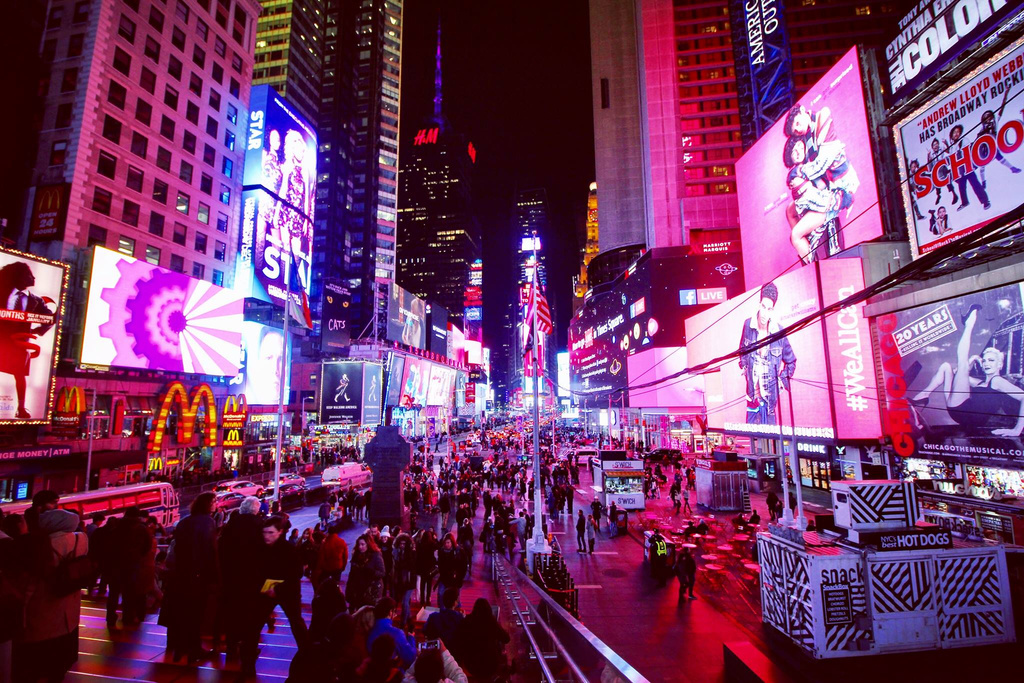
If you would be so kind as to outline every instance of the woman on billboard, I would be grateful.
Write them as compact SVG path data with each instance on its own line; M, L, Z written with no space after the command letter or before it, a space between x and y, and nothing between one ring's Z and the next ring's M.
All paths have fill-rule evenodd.
M943 362L925 388L909 399L910 403L919 408L927 406L933 392L941 387L948 416L969 434L988 430L993 436L1019 437L1024 429L1024 392L1002 375L1006 354L993 345L987 346L980 355L970 355L972 336L981 306L974 303L963 320L963 331L957 346L956 367ZM913 371L908 371L907 376L913 376Z
M15 415L16 419L28 419L32 417L26 407L27 378L31 370L31 360L39 356L42 349L33 341L49 331L55 322L54 311L48 307L54 302L48 297L41 297L28 291L36 282L29 264L23 261L15 261L0 268L0 305L8 311L20 312L5 318L0 324L0 372L14 376L17 399L17 409ZM50 321L33 327L32 322L18 318L28 318L26 314L49 315Z

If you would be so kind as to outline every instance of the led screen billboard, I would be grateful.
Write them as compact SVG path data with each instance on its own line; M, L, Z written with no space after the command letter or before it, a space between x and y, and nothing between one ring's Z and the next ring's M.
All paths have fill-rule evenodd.
M429 329L427 340L427 350L446 357L448 348L448 321L449 315L447 309L436 303L430 303L427 308L427 325Z
M401 403L401 399L404 383L405 357L397 354L391 354L391 361L388 373L388 384L386 400L386 405L391 406L399 406Z
M383 369L381 365L373 363L365 363L363 370L362 393L362 426L375 426L381 424L382 412L381 402L382 394L382 375Z
M321 339L321 349L326 352L348 347L350 342L351 332L348 326L348 321L351 299L349 289L335 282L323 281L322 310L320 327Z
M917 91L920 85L965 50L990 33L1013 12L1020 9L1019 4L1008 0L924 0L912 4L911 10L898 21L898 34L886 45L885 56L893 100Z
M43 259L12 250L0 249L0 375L0 423L40 424L50 421L55 379L54 374L62 325L61 319L68 267L64 264Z
M639 260L604 293L592 297L569 324L570 377L572 391L584 396L599 396L627 385L626 359L649 348L677 347L685 344L684 319L743 292L743 274L735 254L687 255L676 249L654 249Z
M323 364L321 375L319 417L320 424L357 424L361 421L363 390L363 362L335 362Z
M387 310L387 339L421 349L426 349L427 337L426 306L424 301L398 285L391 284L390 289Z
M885 386L885 429L897 456L927 458L1019 466L1024 464L1024 442L1021 437L1024 420L1024 316L1024 284L1017 283L879 316L873 320L879 341Z
M1018 43L1017 47L1005 53L932 101L895 127L896 144L900 158L899 166L904 188L908 229L916 255L926 253L973 232L1020 205L1024 176L1019 175L1024 165L1024 123L1018 96L1024 91L1024 82L1020 78L1024 63L1024 44Z
M316 175L317 143L315 129L268 85L252 87L243 176L243 210L239 260L236 268L238 285L250 287L243 294L269 301L284 302L284 269L291 260L295 260L301 285L308 295L312 254ZM291 291L298 291L299 286L292 281Z
M776 0L752 2L748 0L729 0L729 15L732 32L733 57L736 68L740 129L744 146L749 147L792 106L793 92L792 66L783 0Z
M236 292L96 246L93 254L83 339L80 359L83 364L157 370L234 377L239 372L243 314L243 297Z
M248 405L277 405L280 394L280 372L281 358L284 351L284 335L281 329L249 321L241 323L242 339L240 372L231 382L237 393L245 393ZM285 399L287 400L289 387L290 363L285 362Z
M401 395L399 405L406 408L426 405L426 399L430 378L430 364L427 360L407 356Z
M777 122L736 162L737 186L744 265L748 284L767 282L801 264L829 256L882 235L882 224L858 50L852 48Z
M643 407L691 409L698 413L703 411L704 401L704 376L697 375L667 380L650 387L630 389L628 398L630 407ZM627 369L631 387L665 379L687 367L688 354L685 346L673 348L654 348L645 350L628 358Z
M433 364L431 373L426 405L431 406L450 406L452 402L452 396L454 388L456 369L441 365Z
M558 385L557 390L557 394L560 398L571 396L570 362L569 353L565 351L557 353L557 379Z

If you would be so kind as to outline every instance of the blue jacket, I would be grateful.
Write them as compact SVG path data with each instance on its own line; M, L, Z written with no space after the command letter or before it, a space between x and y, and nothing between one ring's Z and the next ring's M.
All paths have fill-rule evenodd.
M390 618L384 618L376 621L368 634L366 645L368 651L379 636L386 633L392 636L395 642L397 654L401 660L403 669L409 668L416 659L416 651L414 638L393 625Z

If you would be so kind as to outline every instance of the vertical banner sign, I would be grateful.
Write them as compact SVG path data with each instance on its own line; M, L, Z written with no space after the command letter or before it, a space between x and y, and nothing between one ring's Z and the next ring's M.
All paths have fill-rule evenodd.
M38 187L34 198L33 209L29 232L29 241L63 240L70 186L68 183L57 184Z
M745 150L755 143L793 104L793 83L791 58L784 16L783 0L730 0L729 12L732 31L733 53L736 71L742 142Z
M368 363L364 365L362 385L362 426L372 427L380 424L382 415L381 407L382 389L382 365Z
M899 20L898 33L887 45L885 55L889 74L891 95L894 101L918 90L918 86L971 46L994 31L1012 13L1021 9L1019 2L1007 0L922 0L913 5L913 9Z
M351 337L351 332L348 326L348 320L351 298L349 290L335 282L325 281L323 285L321 323L321 350L325 352L347 347Z

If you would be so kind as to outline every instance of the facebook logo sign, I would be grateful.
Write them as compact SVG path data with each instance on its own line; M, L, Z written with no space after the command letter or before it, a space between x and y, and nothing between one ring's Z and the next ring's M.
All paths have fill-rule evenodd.
M679 304L683 306L697 305L697 289L679 289Z

